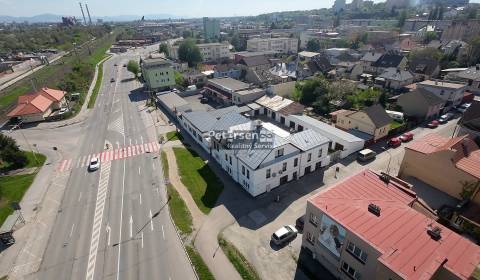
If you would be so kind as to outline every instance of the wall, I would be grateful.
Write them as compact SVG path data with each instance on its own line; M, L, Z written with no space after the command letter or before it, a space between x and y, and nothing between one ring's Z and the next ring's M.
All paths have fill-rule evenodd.
M295 87L296 82L294 81L290 81L292 82L280 83L275 85L271 85L270 87L272 91L275 95L278 95L284 97L288 97L292 95Z
M174 70L169 67L162 67L158 66L160 67L142 68L142 73L144 78L147 83L147 86L152 89L157 89L169 87L175 85Z

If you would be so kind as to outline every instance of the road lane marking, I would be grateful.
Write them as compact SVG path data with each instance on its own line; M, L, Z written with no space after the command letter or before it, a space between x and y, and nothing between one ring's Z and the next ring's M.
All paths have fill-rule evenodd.
M78 198L78 203L81 199L82 197L82 193L81 191Z
M143 145L144 144L143 137L142 135L141 137L141 144Z
M150 223L151 231L155 230L154 229L153 224L153 218L151 208L149 214L150 219Z
M108 185L110 174L111 161L107 163L103 164L102 163L100 172L99 185L97 193L96 203L94 216L92 229L92 233L89 254L86 276L86 280L93 280L95 271L96 259L98 250L100 234L102 223L104 208L105 208L106 194L108 190Z
M163 240L165 240L165 234L163 225L161 226L162 232Z
M140 206L142 203L142 195L140 192L139 196L140 194L139 198Z
M72 224L71 230L69 236L70 238L72 236L74 227L75 224Z
M152 162L152 166L153 170L155 170L155 166L154 162Z
M129 142L130 147L132 144L132 139L130 137Z
M134 237L133 236L133 218L134 217L130 216L129 225L130 223L130 238Z
M141 248L145 247L144 246L144 239L143 230L141 233Z
M118 244L119 244L117 267L117 271L116 275L117 275L116 279L119 280L120 278L120 266L121 248L122 228L123 212L124 200L125 180L125 175L126 161L124 161L123 170L122 189L121 196L121 200L120 219L119 240Z
M141 167L139 165L138 170L139 176L141 173Z

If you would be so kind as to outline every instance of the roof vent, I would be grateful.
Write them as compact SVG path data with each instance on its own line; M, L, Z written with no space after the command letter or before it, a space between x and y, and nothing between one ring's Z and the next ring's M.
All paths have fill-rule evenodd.
M380 180L381 180L387 184L391 183L390 182L390 176L387 174L382 172L382 174L380 176Z
M441 228L437 226L435 226L435 227L427 229L427 232L430 237L436 241L440 240L441 238Z
M377 216L377 217L380 216L381 208L379 206L372 203L371 202L368 206L368 211L373 214Z

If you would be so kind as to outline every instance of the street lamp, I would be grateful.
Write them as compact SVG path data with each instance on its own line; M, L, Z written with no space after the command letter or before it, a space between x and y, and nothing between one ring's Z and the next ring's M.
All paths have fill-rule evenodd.
M387 172L388 175L390 175L390 165L392 157L392 156L389 150L388 150L384 147L381 148L389 154L389 159L386 172Z

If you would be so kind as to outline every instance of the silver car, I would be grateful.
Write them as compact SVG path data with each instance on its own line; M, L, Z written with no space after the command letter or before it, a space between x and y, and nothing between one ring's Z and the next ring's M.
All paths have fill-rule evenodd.
M286 225L279 229L273 233L271 238L272 242L276 245L281 245L287 242L296 238L298 231L293 225Z

